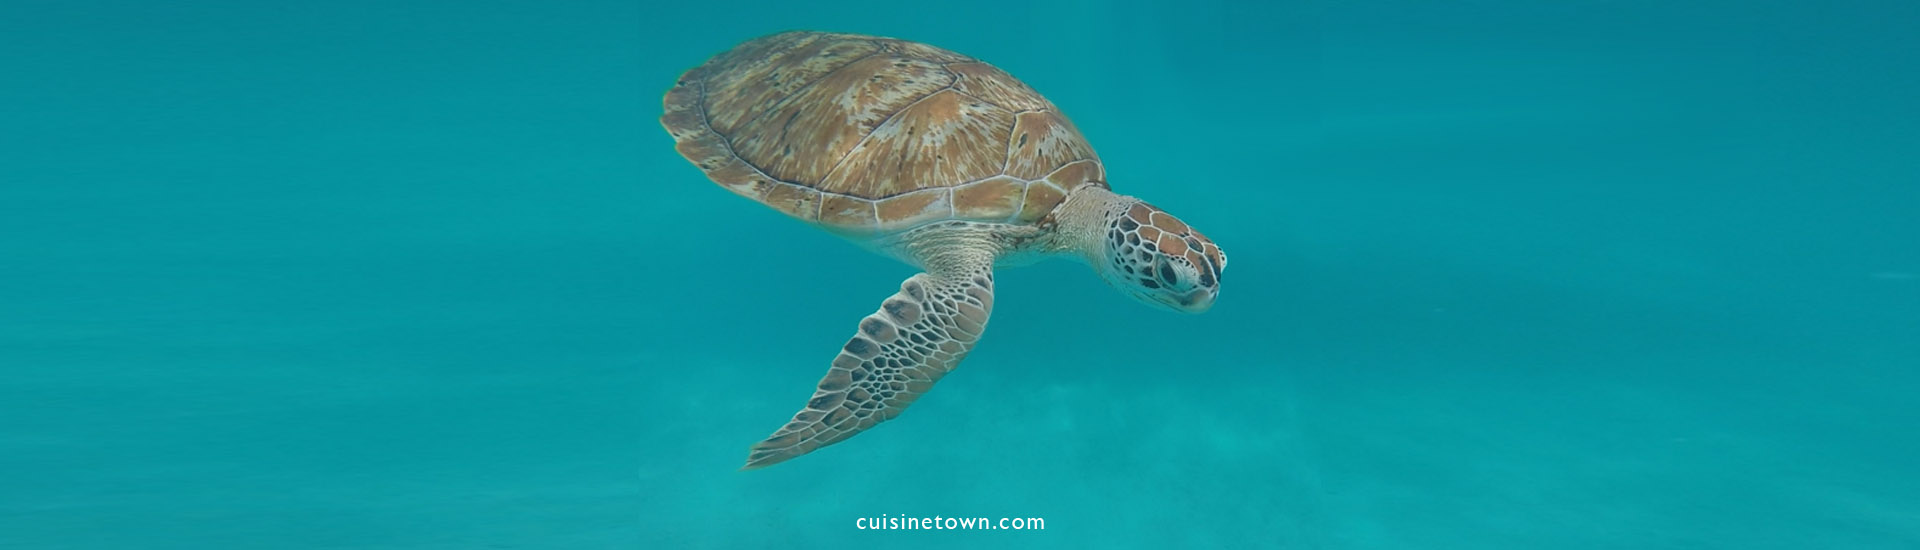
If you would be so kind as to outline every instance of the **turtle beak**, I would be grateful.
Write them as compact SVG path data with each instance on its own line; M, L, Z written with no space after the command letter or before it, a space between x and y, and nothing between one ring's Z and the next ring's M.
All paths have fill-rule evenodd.
M1215 293L1209 289L1197 288L1178 299L1178 307L1183 311L1190 313L1201 313L1210 309L1214 301Z
M1176 296L1154 295L1153 301L1165 306L1169 309L1180 312L1192 314L1202 313L1209 310L1213 304L1216 292L1203 288L1197 288L1185 294Z

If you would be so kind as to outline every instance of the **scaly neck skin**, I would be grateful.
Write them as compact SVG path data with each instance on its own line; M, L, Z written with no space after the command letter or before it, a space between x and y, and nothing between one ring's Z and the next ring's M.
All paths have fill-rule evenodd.
M1055 225L1053 229L1053 243L1048 247L1049 251L1076 258L1093 266L1102 266L1106 260L1107 248L1104 242L1111 222L1139 200L1133 197L1114 193L1105 188L1093 186L1085 186L1074 191L1055 212Z
M872 250L901 260L932 273L955 271L983 260L998 265L1024 265L1045 257L1071 258L1095 266L1105 265L1107 250L1103 240L1110 225L1140 199L1114 193L1104 188L1085 186L1071 193L1054 212L1051 225L1044 229L1031 226L983 222L953 221L932 224L864 243Z
M997 224L963 221L948 221L915 228L905 233L870 242L872 249L918 267L937 277L970 273L983 267L990 269L996 258L1005 252L1019 237L1007 233L1019 228Z

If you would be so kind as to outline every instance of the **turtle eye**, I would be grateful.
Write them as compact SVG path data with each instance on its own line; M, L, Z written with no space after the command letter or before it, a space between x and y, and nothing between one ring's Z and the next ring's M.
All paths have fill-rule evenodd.
M1165 285L1170 287L1177 286L1179 279L1178 274L1171 264L1171 262L1161 261L1158 267L1158 275L1160 279Z

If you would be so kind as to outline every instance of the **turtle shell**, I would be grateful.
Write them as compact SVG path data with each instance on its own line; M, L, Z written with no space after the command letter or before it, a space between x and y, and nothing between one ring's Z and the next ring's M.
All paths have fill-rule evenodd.
M685 73L665 96L662 123L677 143L677 150L721 186L797 218L839 231L858 233L890 232L948 219L1034 224L1046 218L1073 190L1086 185L1106 186L1102 163L1077 128L1040 94L1000 69L967 56L928 45L877 36L794 31L747 41Z

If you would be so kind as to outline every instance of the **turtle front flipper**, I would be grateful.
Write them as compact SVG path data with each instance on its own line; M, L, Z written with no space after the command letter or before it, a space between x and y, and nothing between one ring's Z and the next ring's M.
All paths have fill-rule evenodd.
M856 334L845 344L806 406L769 438L752 446L745 469L759 468L788 460L843 440L899 414L960 363L982 334L993 305L991 266L981 265L940 274L919 273L903 282L900 291L885 300L879 310L861 320Z

